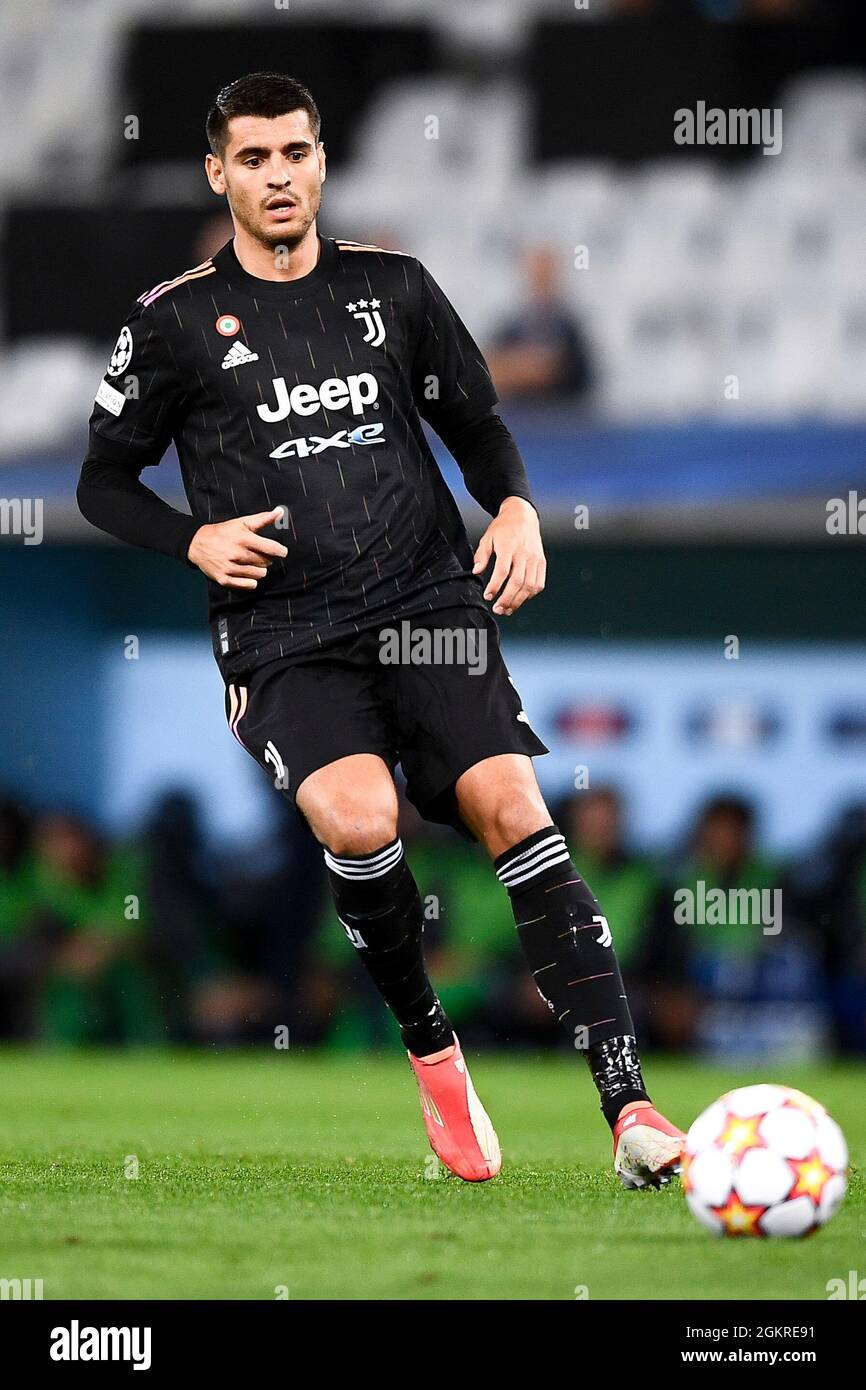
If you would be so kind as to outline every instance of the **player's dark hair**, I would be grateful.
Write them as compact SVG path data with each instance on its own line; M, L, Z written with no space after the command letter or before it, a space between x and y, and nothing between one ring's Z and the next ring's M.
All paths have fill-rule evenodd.
M228 138L228 124L233 117L250 116L272 119L299 109L306 110L315 142L320 139L321 117L314 99L309 91L303 84L283 73L271 72L258 72L245 75L224 86L217 94L207 116L206 133L212 153L220 159L224 153Z

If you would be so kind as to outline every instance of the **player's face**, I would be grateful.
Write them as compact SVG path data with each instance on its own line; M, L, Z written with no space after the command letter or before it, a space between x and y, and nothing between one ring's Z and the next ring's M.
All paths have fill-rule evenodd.
M227 145L222 159L209 155L206 162L209 181L214 191L226 195L235 223L262 244L270 248L295 245L303 239L317 215L321 200L321 186L325 176L324 145L315 143L306 110L298 110L272 119L256 117L234 117L229 121Z

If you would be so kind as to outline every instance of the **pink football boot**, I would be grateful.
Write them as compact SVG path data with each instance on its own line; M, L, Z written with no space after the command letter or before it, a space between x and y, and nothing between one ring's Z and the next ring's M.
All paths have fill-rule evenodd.
M475 1091L456 1034L453 1052L447 1057L431 1063L408 1054L418 1085L425 1126L431 1148L450 1171L466 1181L483 1181L496 1176L501 1166L501 1153L497 1135Z

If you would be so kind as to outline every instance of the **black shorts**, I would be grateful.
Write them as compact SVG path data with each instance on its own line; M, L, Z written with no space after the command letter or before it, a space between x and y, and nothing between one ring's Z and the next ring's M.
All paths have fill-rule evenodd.
M338 759L361 752L380 755L392 772L399 760L406 780L406 795L425 819L451 825L468 840L476 839L459 816L453 786L463 772L485 758L510 752L536 756L550 751L531 729L501 654L497 622L484 608L461 605L393 621L393 654L402 659L392 665L381 660L381 633L389 623L340 641L309 657L270 663L252 672L245 683L230 683L226 689L226 713L232 733L294 803L301 783L314 771ZM429 635L412 637L422 628Z

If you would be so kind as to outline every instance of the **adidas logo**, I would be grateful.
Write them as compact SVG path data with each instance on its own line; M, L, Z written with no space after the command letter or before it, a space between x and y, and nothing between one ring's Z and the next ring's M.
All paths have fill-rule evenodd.
M236 340L225 354L221 364L223 369L236 368L247 363L258 361L258 354L252 353L240 340Z

